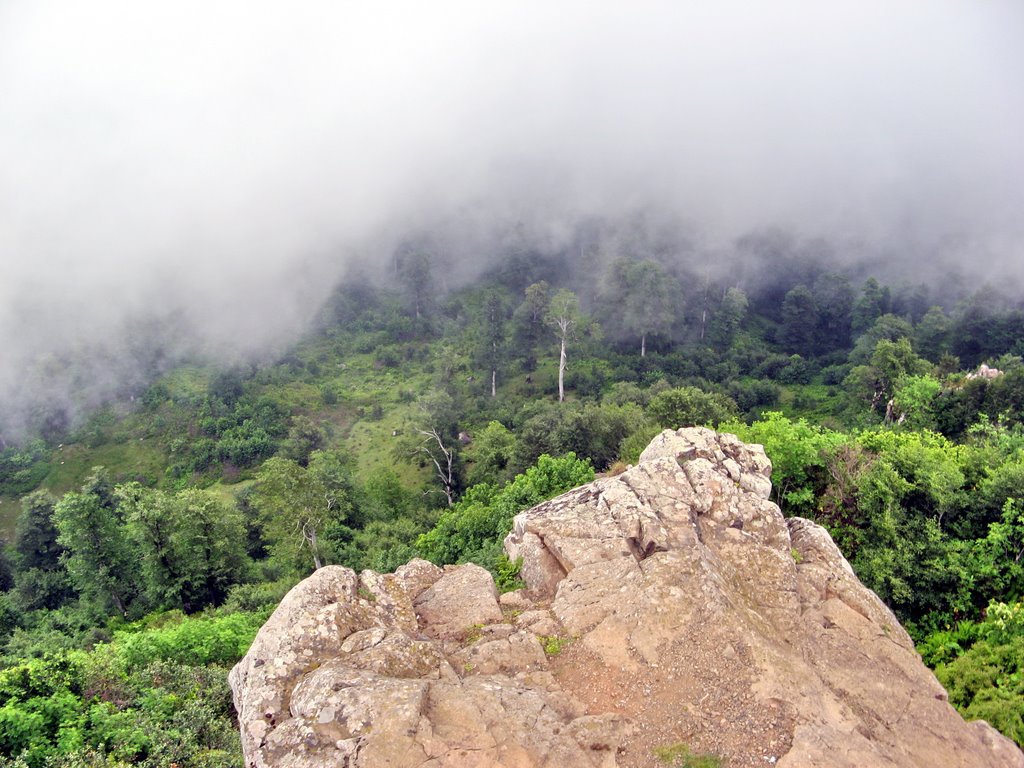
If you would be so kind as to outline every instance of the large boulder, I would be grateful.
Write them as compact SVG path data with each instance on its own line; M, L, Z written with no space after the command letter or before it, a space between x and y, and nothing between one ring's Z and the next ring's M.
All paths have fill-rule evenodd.
M665 432L652 442L636 467L569 492L517 516L505 550L524 561L520 572L529 589L498 597L488 573L472 565L441 569L417 560L387 576L324 567L289 593L231 675L248 766L654 766L658 750L715 754L725 766L875 766L1024 767L1024 753L984 723L964 723L890 611L859 581L824 529L805 519L785 519L769 499L771 466L762 449L702 428Z

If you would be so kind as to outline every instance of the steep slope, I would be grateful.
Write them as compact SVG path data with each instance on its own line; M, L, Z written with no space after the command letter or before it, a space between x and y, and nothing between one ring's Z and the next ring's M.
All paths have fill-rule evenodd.
M657 749L714 753L727 766L1024 766L1024 753L984 723L965 723L947 703L944 691L918 657L908 636L877 597L861 585L825 531L807 520L785 519L769 498L771 467L761 448L704 429L665 432L653 441L634 468L567 493L518 516L505 548L522 559L527 591L498 597L488 573L473 565L439 568L417 560L389 575L323 568L288 595L231 676L247 760L251 766L657 766Z

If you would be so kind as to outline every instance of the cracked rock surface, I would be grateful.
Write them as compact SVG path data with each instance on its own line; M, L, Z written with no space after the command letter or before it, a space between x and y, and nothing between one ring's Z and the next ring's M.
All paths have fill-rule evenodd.
M655 748L685 744L695 753L713 753L724 766L824 767L913 766L1024 768L1024 754L984 722L964 723L890 611L859 582L824 529L802 518L785 519L769 499L771 466L762 449L705 429L684 429L655 437L636 467L569 492L517 516L505 546L511 558L521 557L526 590L498 596L488 572L472 565L439 568L418 559L388 575L323 567L287 595L231 675L247 767L310 768L324 766L656 766Z

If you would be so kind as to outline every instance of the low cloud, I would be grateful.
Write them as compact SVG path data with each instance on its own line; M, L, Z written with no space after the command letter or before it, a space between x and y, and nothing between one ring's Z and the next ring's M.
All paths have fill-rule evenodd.
M131 2L127 0L8 0L0 9L0 391L9 412L32 400L24 391L29 376L85 342L127 361L130 337L150 323L188 331L178 345L246 353L292 338L351 262L383 262L406 235L438 230L476 244L515 225L546 250L565 246L582 220L619 220L642 210L687 236L692 257L740 253L735 238L769 226L829 241L838 252L881 257L913 275L940 274L957 263L980 279L1019 279L1024 259L1024 47L1018 45L1024 10L1019 2L799 2L431 3ZM466 248L465 273L485 267L486 248ZM111 386L132 377L110 362ZM104 392L96 380L60 385Z

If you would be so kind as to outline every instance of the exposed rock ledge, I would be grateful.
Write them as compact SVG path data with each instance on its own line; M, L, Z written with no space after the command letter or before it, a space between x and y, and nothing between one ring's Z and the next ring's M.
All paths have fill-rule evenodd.
M488 573L474 565L441 568L416 560L389 575L325 567L290 591L231 675L247 766L282 768L324 766L654 766L654 748L680 744L721 757L723 766L846 767L1024 766L1024 754L983 722L963 722L890 611L858 581L824 529L804 519L784 519L769 497L771 467L761 448L705 429L662 433L643 453L639 465L616 477L598 480L519 515L505 548L522 562L528 590L499 597Z

